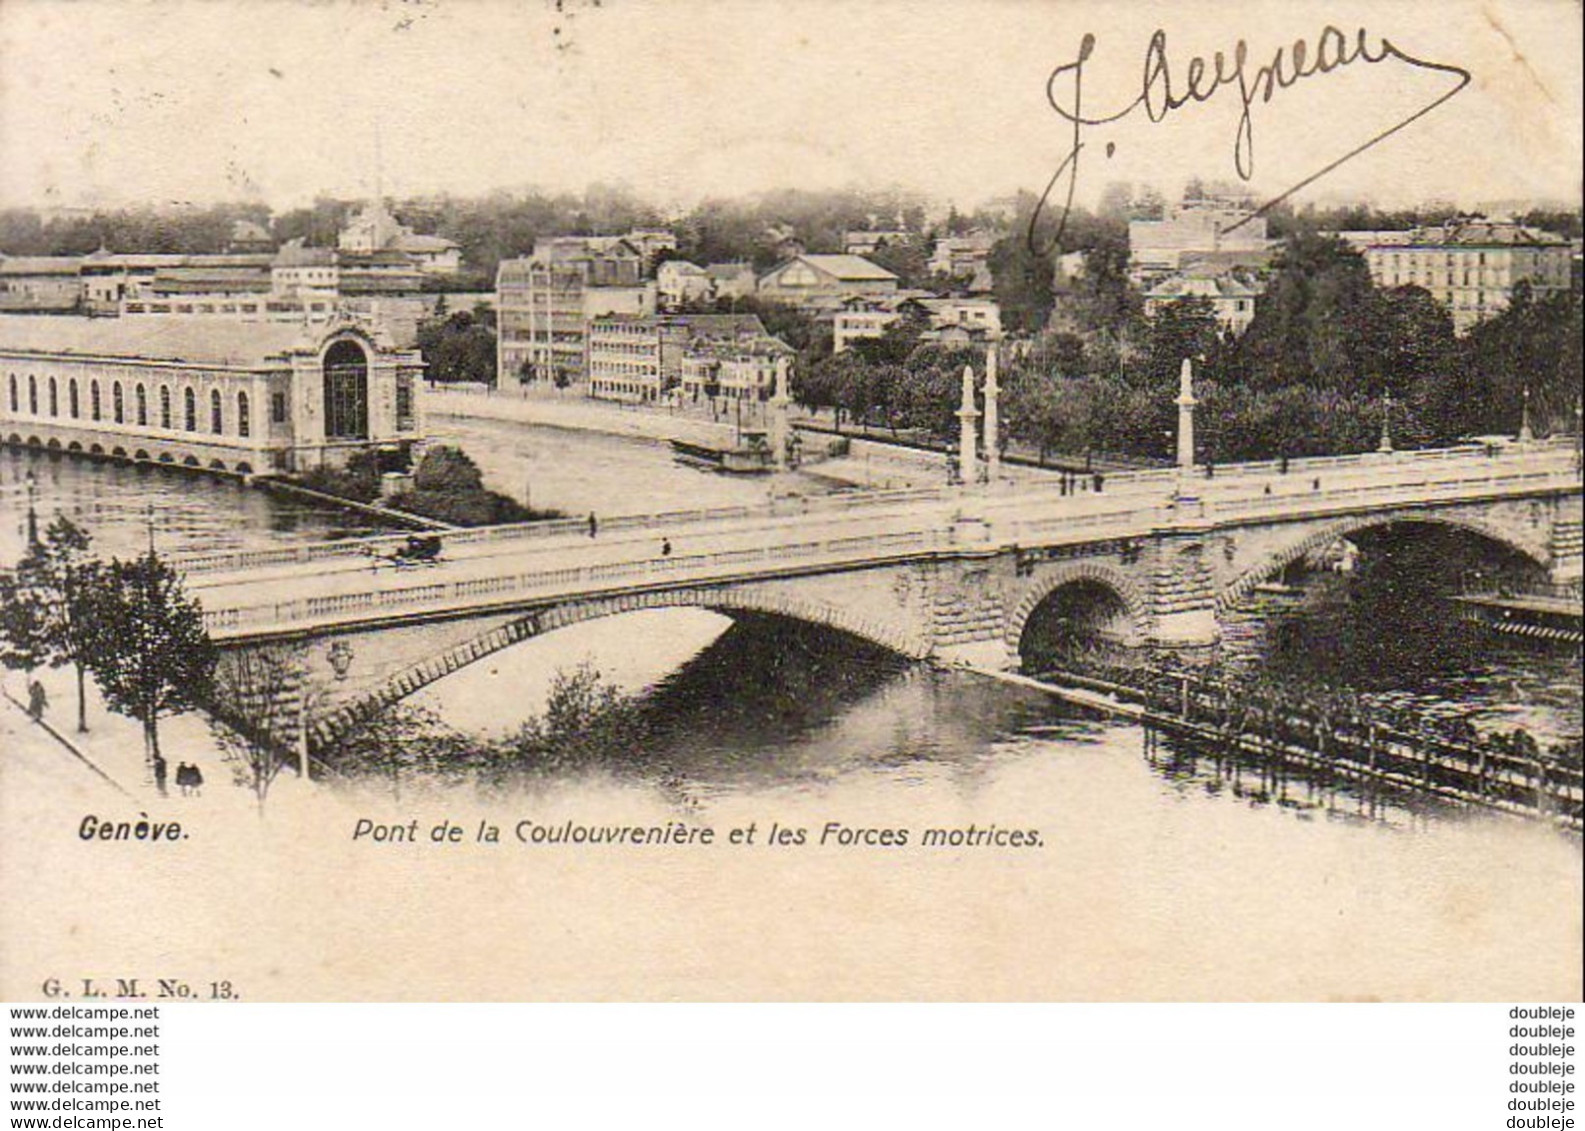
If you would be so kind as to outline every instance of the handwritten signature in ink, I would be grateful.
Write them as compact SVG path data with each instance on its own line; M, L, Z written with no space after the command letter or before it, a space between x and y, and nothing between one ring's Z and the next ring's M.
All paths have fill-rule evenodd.
M1233 149L1234 167L1242 180L1253 177L1255 161L1254 103L1269 104L1275 95L1307 79L1358 63L1377 64L1393 60L1409 67L1455 76L1456 85L1263 204L1248 219L1254 218L1420 119L1462 91L1473 79L1467 69L1417 58L1381 36L1373 48L1369 31L1361 27L1352 39L1330 24L1316 38L1313 54L1303 39L1276 51L1270 62L1249 70L1249 47L1240 38L1230 57L1219 50L1208 60L1191 56L1182 73L1182 86L1175 85L1164 30L1156 29L1146 50L1141 92L1130 104L1111 114L1086 115L1083 104L1083 72L1097 45L1094 34L1084 35L1076 60L1056 67L1047 80L1046 95L1051 108L1072 126L1070 148L1047 184L1028 226L1030 249L1042 255L1061 241L1072 204L1087 130L1119 122L1143 107L1150 121L1158 123L1192 103L1207 103L1225 87L1236 86L1242 103ZM1054 236L1041 246L1036 239L1037 226L1043 212L1065 181L1061 214ZM1071 76L1071 103L1065 104L1058 94L1059 83ZM1107 156L1115 151L1115 143L1107 142Z

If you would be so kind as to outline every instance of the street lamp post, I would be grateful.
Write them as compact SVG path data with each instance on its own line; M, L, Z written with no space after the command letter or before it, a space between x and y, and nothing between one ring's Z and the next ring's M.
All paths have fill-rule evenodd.
M30 467L25 474L25 479L28 501L26 517L26 534L27 544L30 550L39 547L38 526L36 508L37 480L34 472Z

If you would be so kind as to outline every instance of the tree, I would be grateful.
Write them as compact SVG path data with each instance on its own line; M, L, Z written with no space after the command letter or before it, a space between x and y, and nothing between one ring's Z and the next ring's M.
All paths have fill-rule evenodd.
M493 780L501 776L494 745L484 745L445 726L438 715L400 700L363 713L353 727L337 735L324 753L333 773L342 777L380 777L390 782L393 797L400 802L403 785L429 780L457 780L469 775Z
M184 594L178 574L152 551L131 561L112 560L96 587L90 605L95 629L89 664L111 709L143 723L146 753L152 768L159 754L158 718L190 710L208 698L217 657L215 649L204 628L199 604Z
M1018 225L1013 233L993 244L988 263L993 282L993 294L1000 308L1004 328L1013 333L1036 333L1044 328L1054 302L1052 285L1054 266L1050 256L1032 248L1024 225Z
M504 743L503 760L516 768L538 773L583 769L605 761L629 757L642 748L643 724L635 704L591 665L584 662L571 672L557 672L543 712L526 723Z
M51 666L72 665L75 670L78 706L78 732L86 732L86 673L96 641L97 631L93 602L101 584L102 565L88 555L91 537L64 515L58 515L46 530L40 558L40 576L45 611L44 628Z
M452 382L495 383L497 335L492 325L493 316L476 308L472 311L460 311L444 314L438 308L435 316L421 321L417 329L417 343L426 361L428 379L441 383Z
M271 786L283 767L291 762L303 739L304 697L308 695L306 658L302 646L267 646L231 650L217 660L210 695L212 729L221 747L231 755L237 783L252 791L261 815Z
M1145 370L1148 386L1159 390L1168 387L1175 387L1182 361L1187 357L1201 363L1216 351L1220 337L1220 330L1210 298L1192 296L1163 304L1148 321L1148 353Z
M89 536L64 516L57 516L42 541L33 543L12 574L0 578L0 664L28 671L46 663L55 668L70 663L76 668L78 699L78 730L86 733L86 665L94 644L94 617L89 605L97 584L99 564L88 557Z
M47 601L42 585L35 546L11 573L0 574L0 663L9 669L30 672L47 662L49 657Z

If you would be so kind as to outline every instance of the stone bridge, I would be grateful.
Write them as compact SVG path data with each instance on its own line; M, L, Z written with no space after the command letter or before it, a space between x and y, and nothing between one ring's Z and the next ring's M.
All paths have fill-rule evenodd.
M391 559L402 538L382 538L183 558L188 589L201 601L209 631L227 649L255 648L285 642L305 644L315 732L322 741L372 707L395 701L506 646L577 622L641 609L685 607L772 613L836 628L907 656L1015 666L1031 619L1054 597L1081 611L1091 628L1124 643L1195 647L1216 642L1220 618L1261 583L1367 529L1448 527L1508 549L1535 579L1578 587L1581 575L1581 477L1573 438L1485 450L1457 449L1227 466L1214 472L1155 471L1084 481L1083 490L964 488L781 500L772 505L608 520L594 538L579 521L447 533L439 563L401 566Z

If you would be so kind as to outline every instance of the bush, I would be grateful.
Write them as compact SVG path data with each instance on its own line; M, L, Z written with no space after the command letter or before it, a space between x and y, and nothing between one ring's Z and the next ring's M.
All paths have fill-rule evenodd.
M484 491L482 474L474 461L459 448L448 446L438 446L428 450L415 471L414 484L415 491L448 494L466 494Z
M559 511L530 509L503 494L485 489L480 469L460 448L438 445L426 454L416 469L412 489L395 497L389 504L395 509L459 526L477 526L562 517Z
M329 495L362 503L372 503L379 498L381 481L377 454L370 452L360 452L352 456L344 468L316 467L297 477L302 486Z

